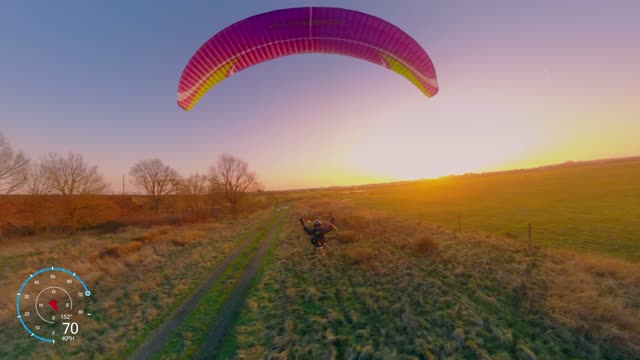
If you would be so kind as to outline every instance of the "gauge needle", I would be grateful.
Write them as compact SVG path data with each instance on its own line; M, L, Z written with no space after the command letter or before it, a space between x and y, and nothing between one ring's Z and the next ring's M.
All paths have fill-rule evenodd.
M52 299L54 300L52 300L48 303L57 313L58 311L57 301L56 299Z

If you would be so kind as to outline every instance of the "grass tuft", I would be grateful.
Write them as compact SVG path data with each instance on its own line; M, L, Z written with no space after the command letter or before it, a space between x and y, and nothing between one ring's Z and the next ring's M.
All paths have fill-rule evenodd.
M179 234L178 238L171 239L170 241L173 245L178 246L185 246L191 243L204 237L207 234L203 231L197 230L187 230Z
M146 243L147 242L152 242L157 240L162 236L167 234L172 230L168 227L160 227L155 229L149 230L140 235L136 236L132 240Z
M375 257L376 253L373 249L363 246L356 246L358 247L348 248L345 252L347 258L354 264L370 264Z
M345 230L339 232L336 237L337 240L342 243L352 243L360 241L361 237L361 234L355 231L351 230Z
M414 240L412 245L415 250L421 254L430 255L434 254L438 250L438 246L436 242L431 235L423 235Z
M132 241L127 243L109 246L101 251L99 255L100 258L111 257L116 258L120 258L136 252L140 250L143 244L141 241Z

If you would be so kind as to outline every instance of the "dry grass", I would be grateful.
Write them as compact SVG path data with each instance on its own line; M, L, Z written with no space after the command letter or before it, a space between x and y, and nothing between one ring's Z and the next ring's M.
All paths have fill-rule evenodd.
M164 226L162 227L156 228L149 230L148 230L141 234L133 238L133 240L143 242L151 242L157 240L164 235L168 234L171 230L171 228L169 227Z
M359 232L351 230L345 230L343 231L339 231L335 236L338 241L344 243L352 243L360 241L362 239L362 235Z
M560 261L545 263L543 268L549 288L547 303L552 310L559 322L576 330L575 335L612 342L620 347L630 347L636 354L640 354L640 265L596 256L577 255L566 252L562 252L556 255Z
M181 233L180 233L178 237L174 239L171 239L172 244L179 246L185 246L195 241L203 238L207 234L203 231L197 230L187 230Z
M85 358L108 359L118 358L132 340L173 307L189 290L213 265L238 245L239 235L265 220L266 213L258 213L234 223L200 223L184 227L178 226L143 229L129 228L113 234L97 235L90 233L79 233L66 237L44 235L5 242L0 259L4 271L0 275L0 291L5 296L0 303L0 336L10 340L0 343L0 358L12 358L28 356L32 358ZM24 334L24 330L15 326L15 288L29 273L41 268L46 264L61 266L76 272L93 292L91 310L95 313L93 321L82 321L82 339L57 350L51 347L35 346L33 340ZM172 239L184 239L186 246L173 244ZM197 241L205 238L212 241Z
M114 245L109 246L101 251L98 256L102 258L107 257L113 257L118 258L126 256L138 251L139 251L143 244L141 241L132 241L127 243Z

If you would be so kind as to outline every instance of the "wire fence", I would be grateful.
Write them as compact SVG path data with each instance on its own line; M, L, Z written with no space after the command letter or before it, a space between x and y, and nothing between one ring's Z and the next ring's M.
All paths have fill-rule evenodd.
M477 206L476 211L429 208L417 208L411 205L397 204L375 205L369 202L359 202L356 207L366 207L386 213L393 216L419 220L418 221L443 227L453 232L454 236L460 233L475 233L502 237L537 245L545 245L580 250L607 255L634 261L640 261L640 213L636 220L628 217L621 219L593 212L557 211L550 212L543 209L503 208L488 205L486 211Z
M594 221L578 213L567 214L561 218L554 218L546 214L531 212L518 216L510 216L505 213L497 212L493 209L485 213L472 212L446 213L438 213L433 211L413 213L393 209L392 213L397 216L409 216L424 222L443 226L456 234L461 233L481 233L504 237L533 244L544 245L550 245L614 255L631 260L640 261L640 218L636 221L628 221L624 224L620 224Z

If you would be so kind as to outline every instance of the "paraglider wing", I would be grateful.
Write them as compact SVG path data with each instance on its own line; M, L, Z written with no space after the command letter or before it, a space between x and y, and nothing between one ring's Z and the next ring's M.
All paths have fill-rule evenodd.
M305 53L328 53L349 56L369 61L395 71L409 80L429 98L438 92L438 85L434 67L428 55L414 39L393 24L374 16L352 10L324 7L307 7L277 10L253 16L233 24L214 35L195 53L184 69L178 87L178 106L189 111L201 97L211 88L234 73L261 62L284 56Z

